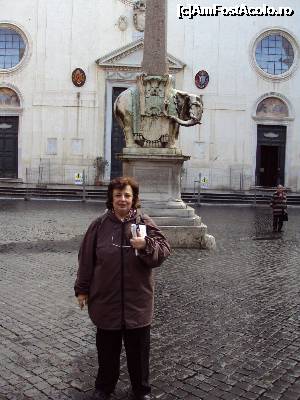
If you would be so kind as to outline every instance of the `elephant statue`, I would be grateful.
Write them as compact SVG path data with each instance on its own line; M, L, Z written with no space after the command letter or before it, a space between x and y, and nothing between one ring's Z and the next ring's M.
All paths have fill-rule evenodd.
M136 88L130 88L120 94L116 100L114 106L114 113L116 118L124 132L126 143L126 147L175 147L175 142L178 138L180 126L188 127L200 124L203 111L203 105L201 97L177 90L172 87L172 78L168 75L164 77L158 76L150 76L142 75L138 78Z

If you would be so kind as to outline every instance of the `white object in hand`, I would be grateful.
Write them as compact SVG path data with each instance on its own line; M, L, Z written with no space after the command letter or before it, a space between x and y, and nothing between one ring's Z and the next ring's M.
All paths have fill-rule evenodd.
M137 228L136 224L131 224L131 229L132 237L135 238L137 237ZM137 257L138 253L138 251L136 248L135 250L135 254Z
M141 223L138 227L140 235L140 237L145 238L145 237L147 234L146 229L146 225L142 224Z
M137 237L137 228L136 224L131 224L131 229L132 237L135 238Z
M146 229L146 225L142 224L137 225L135 224L131 224L131 229L132 237L135 238L137 237L137 229L139 232L139 234L141 238L145 238L145 237L147 234ZM138 255L138 251L139 250L135 249L135 254Z

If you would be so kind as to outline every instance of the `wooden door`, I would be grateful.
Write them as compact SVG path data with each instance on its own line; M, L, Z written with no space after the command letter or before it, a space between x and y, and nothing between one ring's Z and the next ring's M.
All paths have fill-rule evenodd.
M0 116L0 178L17 178L18 176L18 117L12 117Z

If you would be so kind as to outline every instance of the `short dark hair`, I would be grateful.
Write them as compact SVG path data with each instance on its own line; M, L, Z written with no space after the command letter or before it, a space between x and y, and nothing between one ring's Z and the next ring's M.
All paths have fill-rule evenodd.
M133 200L132 207L136 209L140 207L139 192L139 186L135 179L131 177L125 177L118 177L112 180L109 184L107 193L107 197L106 206L109 210L113 210L113 190L116 189L122 190L128 185L132 188L133 194Z

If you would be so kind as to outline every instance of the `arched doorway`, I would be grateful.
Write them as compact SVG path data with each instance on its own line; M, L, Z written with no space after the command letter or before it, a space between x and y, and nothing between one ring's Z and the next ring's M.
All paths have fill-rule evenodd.
M0 87L0 178L18 178L18 139L19 117L17 114L20 107L20 102L19 97L15 91L7 87Z
M258 104L256 111L256 119L261 122L257 126L257 141L256 164L256 183L258 186L273 187L279 184L284 185L285 175L286 132L286 125L283 121L289 117L288 108L284 101L276 97L267 97Z

